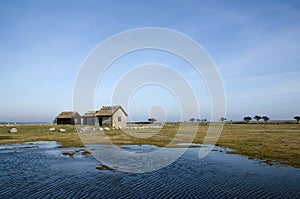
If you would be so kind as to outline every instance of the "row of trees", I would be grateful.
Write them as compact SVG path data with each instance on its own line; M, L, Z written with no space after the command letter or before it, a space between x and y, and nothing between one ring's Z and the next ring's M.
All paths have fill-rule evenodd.
M257 123L261 120L264 120L262 121L267 122L271 119L267 116L262 116L256 115L252 118L254 119L258 122ZM243 118L245 122L246 121L248 123L253 119L249 116L247 116Z
M256 115L252 118L254 119L258 122L257 123L261 120L264 120L262 121L267 122L271 119L267 116L262 116ZM245 122L246 121L248 123L253 119L249 116L247 116L243 118ZM300 118L300 116L295 116L294 118L299 124Z
M255 115L253 118L249 116L247 116L243 118L245 122L249 123L252 119L256 120L257 124L260 120L263 120L265 123L269 121L271 119L267 116L263 116ZM189 121L193 123L195 121L199 122L203 122L206 123L207 121L207 119L200 120L200 119L191 118ZM299 124L300 118L300 116L295 116L294 118ZM221 117L220 120L222 122L224 122L228 119L224 117Z
M203 122L201 123L206 123L207 121L207 119L201 119L203 120L199 119L192 118L188 120L193 123L195 121L199 122L197 123Z
M261 120L265 121L263 122L267 122L271 119L267 116L263 116L255 115L253 118L249 116L247 116L243 118L245 122L249 123L252 119L256 120L257 122L257 123ZM203 120L192 118L188 120L193 123L195 121L199 122L197 123L203 122L201 123L206 123L207 121L207 119L201 119ZM150 118L147 120L151 123L156 122L154 121L158 121L154 118ZM295 116L294 118L299 124L300 118L300 116ZM224 117L221 117L220 120L222 122L224 122L228 119Z

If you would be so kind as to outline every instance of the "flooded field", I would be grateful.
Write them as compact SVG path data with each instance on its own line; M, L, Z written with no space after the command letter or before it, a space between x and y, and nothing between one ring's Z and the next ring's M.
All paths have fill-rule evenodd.
M0 146L0 198L64 198L68 197L85 198L158 198L174 197L183 198L201 198L205 197L222 198L234 197L245 198L300 198L300 169L286 166L270 166L249 159L244 156L225 153L230 149L217 147L204 159L198 159L199 148L190 148L180 158L170 165L157 171L138 174L121 172L117 170L99 170L100 163L93 156L86 153L84 148L55 148L59 145L55 142L45 142L41 141L21 144ZM125 145L124 149L141 153L159 149L152 145ZM176 150L171 148L168 150Z

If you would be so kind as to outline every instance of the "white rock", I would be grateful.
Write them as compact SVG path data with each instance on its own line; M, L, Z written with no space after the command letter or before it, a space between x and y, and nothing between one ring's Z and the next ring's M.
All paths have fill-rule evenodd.
M99 130L101 131L105 130L104 129L100 127Z
M80 129L79 131L80 133L84 133L86 131L84 129Z
M107 127L106 127L103 129L108 131L111 130Z
M9 132L12 133L17 133L18 132L17 128L12 128L12 130L11 128Z
M63 129L59 129L59 132L65 132L67 130Z
M57 129L53 128L50 128L49 131L55 131Z

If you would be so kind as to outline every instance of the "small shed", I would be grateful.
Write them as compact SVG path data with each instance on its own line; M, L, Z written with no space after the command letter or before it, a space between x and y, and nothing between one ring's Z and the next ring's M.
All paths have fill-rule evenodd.
M79 113L74 111L71 111L67 112L61 112L56 118L57 125L58 124L69 124L73 125L77 124L81 124L81 117Z
M120 106L103 106L100 110L95 113L95 115L97 118L97 124L100 126L109 126L118 128L122 128L126 127L126 120L128 115L127 114L123 108L119 105Z
M95 125L95 124L97 120L96 116L95 115L96 111L89 111L82 116L84 126L85 125Z

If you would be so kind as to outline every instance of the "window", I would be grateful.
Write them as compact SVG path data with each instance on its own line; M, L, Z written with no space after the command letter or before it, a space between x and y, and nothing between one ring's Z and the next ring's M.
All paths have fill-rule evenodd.
M121 122L121 118L122 119L120 115L118 118L118 122Z

